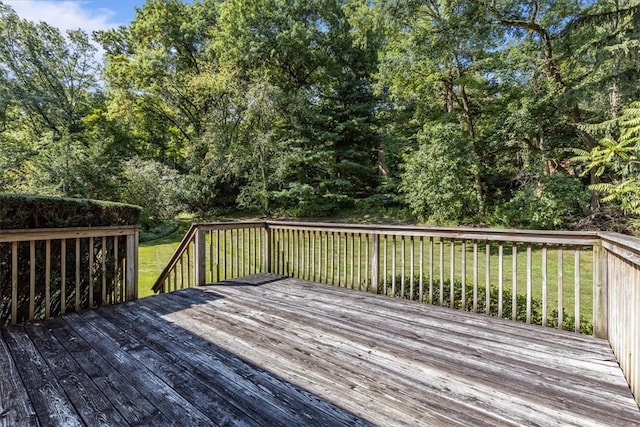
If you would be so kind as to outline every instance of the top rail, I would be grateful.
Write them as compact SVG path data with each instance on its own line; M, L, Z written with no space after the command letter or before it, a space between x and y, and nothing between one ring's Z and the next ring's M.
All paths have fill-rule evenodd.
M275 221L265 221L266 226L272 229L303 230L310 231L335 231L351 233L359 233L366 232L370 234L387 235L405 235L473 240L481 240L502 241L543 244L590 245L596 244L599 238L597 232L590 231L576 232L545 230L489 229L491 228L460 228L402 225L389 225L303 222Z
M35 241L78 238L124 236L137 234L138 230L138 226L115 226L111 227L89 227L67 228L31 229L7 230L0 230L0 243L26 241Z

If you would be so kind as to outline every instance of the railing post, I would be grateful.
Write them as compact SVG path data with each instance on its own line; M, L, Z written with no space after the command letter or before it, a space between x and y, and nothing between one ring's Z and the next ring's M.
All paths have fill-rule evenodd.
M608 282L607 259L607 250L603 248L601 242L593 245L593 332L594 336L599 338L608 339Z
M133 233L126 236L126 264L125 301L131 301L138 298L138 259L139 237L139 232L137 228Z
M271 230L266 222L264 226L263 243L263 264L262 268L263 272L268 273L272 273L271 262Z
M379 274L379 234L373 234L372 245L371 273L371 292L375 294L379 293L378 292Z
M206 254L205 233L206 232L197 227L195 234L194 262L195 274L195 286L204 286L206 283Z

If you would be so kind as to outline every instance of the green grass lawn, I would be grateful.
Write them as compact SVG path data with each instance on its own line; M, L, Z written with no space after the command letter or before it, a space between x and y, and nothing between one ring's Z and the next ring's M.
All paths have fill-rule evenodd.
M179 227L169 235L159 239L146 242L140 244L139 253L139 297L142 298L153 294L151 288L176 249L188 228L188 224L184 223L180 223Z

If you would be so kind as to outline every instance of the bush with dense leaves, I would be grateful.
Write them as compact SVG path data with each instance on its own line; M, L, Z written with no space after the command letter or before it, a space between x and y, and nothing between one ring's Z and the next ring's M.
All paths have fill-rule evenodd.
M565 228L583 214L583 210L589 205L590 193L577 177L558 173L551 175L544 176L525 185L515 193L514 197L497 209L497 222L502 225L510 227L518 227L532 229L556 229Z
M134 225L138 223L141 210L138 206L86 199L77 199L43 196L12 194L0 194L0 230L44 228L85 227Z

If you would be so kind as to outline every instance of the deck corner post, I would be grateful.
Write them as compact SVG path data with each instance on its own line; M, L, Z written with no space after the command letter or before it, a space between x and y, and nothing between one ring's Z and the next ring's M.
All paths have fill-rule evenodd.
M607 250L602 246L601 241L593 245L593 263L594 267L593 276L593 332L594 336L599 338L608 339L608 282L607 259Z
M127 234L126 239L126 269L125 276L126 274L125 289L125 300L128 301L136 300L138 297L138 261L139 239L139 230L136 228L132 234Z
M263 239L263 264L262 268L265 273L272 273L271 260L271 230L268 223L265 223L263 228L264 232Z
M202 286L206 285L206 256L205 231L197 227L195 235L195 246L194 250L195 252L194 256L195 258L194 262L195 272L195 286Z
M379 234L373 234L372 243L372 248L371 271L371 293L378 294L379 274Z

